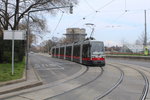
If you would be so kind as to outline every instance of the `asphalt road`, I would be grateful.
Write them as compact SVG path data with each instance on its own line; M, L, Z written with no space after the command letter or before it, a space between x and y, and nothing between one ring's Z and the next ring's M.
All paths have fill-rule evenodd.
M30 54L29 58L31 66L33 66L37 71L39 75L42 79L45 85L46 84L62 79L63 79L76 73L80 70L81 70L81 68L80 64L76 64L76 63L65 60L53 58L49 57L51 56L46 55L42 55L34 53L35 54Z
M59 80L67 78L81 70L81 65L76 63L64 60L52 58L48 56L44 56L37 54L30 54L30 61L31 65L35 68L44 82L44 85L39 88L25 92L10 98L4 99L7 100L150 100L149 85L148 83L150 79L150 75L149 62L136 61L126 60L110 59L106 59L106 65L104 68L96 67L89 67L83 66L87 69L83 73L66 81L58 83L60 84L51 85L51 82L52 83ZM124 64L119 64L122 63Z
M146 61L134 60L129 59L131 60L124 59L114 58L106 58L106 63L109 62L115 63L113 62L117 63L121 63L128 64L138 65L142 67L145 67L150 68L150 62Z

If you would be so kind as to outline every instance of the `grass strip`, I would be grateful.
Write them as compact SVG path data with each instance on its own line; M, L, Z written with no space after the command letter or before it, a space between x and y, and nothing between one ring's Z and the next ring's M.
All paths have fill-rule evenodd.
M21 62L15 63L14 66L14 75L12 75L12 65L10 64L0 64L0 82L3 82L13 80L22 78L25 67L25 60L24 60Z

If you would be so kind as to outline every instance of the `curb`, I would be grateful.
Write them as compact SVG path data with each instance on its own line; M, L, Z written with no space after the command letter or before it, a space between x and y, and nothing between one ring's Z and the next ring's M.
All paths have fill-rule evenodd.
M29 88L41 85L41 82L33 82L33 83L23 86L9 90L4 91L0 92L0 95L3 95L4 94L13 92L18 91L20 90Z
M81 67L81 70L80 70L76 73L68 77L67 78L52 82L49 84L43 85L35 88L34 87L32 91L37 91L41 89L45 89L51 87L59 85L73 79L74 78L75 78L82 74L86 71L86 67L83 65L81 65L82 69ZM27 92L31 91L31 89L27 90L24 90L20 92L18 91L17 90L14 94L13 92L11 93L6 94L2 95L0 95L0 100L2 100L13 97L19 95L21 95L23 93L29 93ZM37 73L37 78L38 76L40 81L42 79L40 78L36 70L34 70L36 74ZM42 82L41 84L40 82L37 84L33 84L36 85L40 85L44 83ZM29 87L25 87L28 88L33 87L31 84ZM23 87L22 89L24 89Z
M33 87L38 86L43 84L43 82L38 74L35 70L36 69L32 68L33 72L35 75L37 79L37 81L33 81L32 83L32 81L21 86L16 87L9 89L4 90L6 91L0 91L0 95L1 95L12 92L18 91L23 89L27 89ZM19 79L21 80L15 80L12 82L7 82L4 84L3 82L3 86L7 84L11 84L16 83L23 82L23 81L23 79ZM27 80L26 73L25 75L24 73L24 77L22 77L26 79L26 81L24 81L25 83Z
M43 81L36 70L32 67L33 70L38 80L41 85L43 84Z

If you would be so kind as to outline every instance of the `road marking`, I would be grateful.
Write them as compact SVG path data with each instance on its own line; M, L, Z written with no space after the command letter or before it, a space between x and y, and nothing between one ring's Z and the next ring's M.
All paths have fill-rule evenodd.
M60 68L43 68L45 69L41 68L36 69L39 70L64 70Z
M40 68L40 65L39 64L35 64L34 67L35 68Z
M50 71L55 77L57 75L54 71L50 70Z
M36 68L38 70L58 70L59 69L64 70L64 67L60 66L62 65L54 64L34 64L34 68Z
M42 67L45 68L45 64L42 64Z
M49 64L49 66L51 66L56 67L56 65L59 69L63 69L64 71L64 67L63 67L59 64Z
M62 66L58 64L57 66L62 69L64 70L64 66L63 68Z
M48 64L46 64L44 65L48 67Z

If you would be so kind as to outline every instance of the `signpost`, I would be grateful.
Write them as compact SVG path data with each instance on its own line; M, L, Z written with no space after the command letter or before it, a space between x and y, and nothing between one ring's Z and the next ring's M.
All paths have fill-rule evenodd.
M4 40L12 40L12 75L14 75L14 40L25 40L25 31L11 30L13 31L5 30L4 31Z

